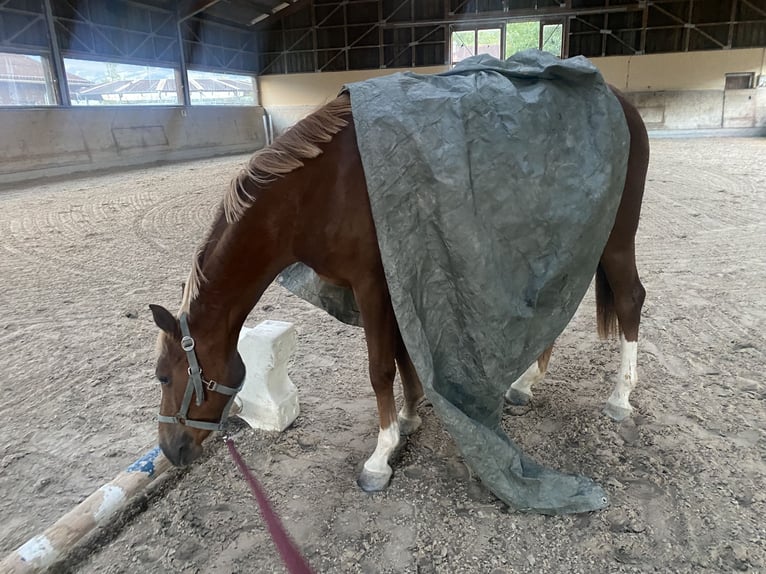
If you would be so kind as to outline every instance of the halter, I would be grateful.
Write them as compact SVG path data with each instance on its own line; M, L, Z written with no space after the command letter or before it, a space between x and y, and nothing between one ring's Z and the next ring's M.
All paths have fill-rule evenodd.
M164 423L180 424L194 428L213 431L225 431L229 411L236 395L242 388L244 381L236 388L228 387L204 378L194 350L196 344L191 336L188 324L188 316L185 312L180 315L180 324L182 337L181 346L186 353L189 366L188 370L189 378L181 407L175 416L167 416L160 414L157 421ZM216 392L230 397L223 410L220 421L216 423L187 419L189 406L194 393L196 405L200 407L204 399L204 388L212 392Z

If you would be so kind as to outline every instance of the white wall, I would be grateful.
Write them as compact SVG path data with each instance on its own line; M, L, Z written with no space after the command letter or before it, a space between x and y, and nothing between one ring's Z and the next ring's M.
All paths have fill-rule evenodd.
M187 108L137 106L133 107L33 108L8 108L0 110L0 185L36 178L164 161L199 158L229 153L253 152L266 144L262 107L242 107L204 106Z
M757 76L766 74L766 48L746 49L686 52L682 53L596 58L592 60L599 68L608 81L623 91L632 92L723 90L725 85L725 73L752 72Z
M625 92L630 100L637 106L649 129L654 131L742 129L766 135L766 88L756 88L749 90L725 90L726 73L746 72L755 74L756 79L766 76L766 48L747 49L599 58L593 60L602 72L606 80Z
M381 69L372 70L341 72L331 72L262 76L258 79L261 102L270 116L276 134L281 133L288 127L336 97L345 84L351 83L404 71L406 69ZM412 70L423 74L436 73L447 70L445 66L419 68Z
M591 59L608 81L626 93L638 107L651 131L690 130L712 130L726 128L761 130L766 134L766 88L747 90L724 90L726 73L753 72L757 76L766 76L766 48L599 58ZM344 84L392 73L400 70L370 70L365 71L263 76L259 80L262 103L272 119L277 134L334 97ZM415 69L419 73L437 73L448 69L443 66Z

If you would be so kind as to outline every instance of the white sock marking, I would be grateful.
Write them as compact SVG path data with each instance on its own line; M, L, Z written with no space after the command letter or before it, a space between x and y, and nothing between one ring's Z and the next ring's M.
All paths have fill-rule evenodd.
M511 386L514 390L527 395L532 395L532 386L540 381L544 378L544 374L540 371L537 359Z
M614 390L608 400L609 404L629 410L632 410L629 400L631 391L635 388L637 381L637 342L629 342L621 338L621 365Z
M401 408L398 414L399 417L405 419L413 419L417 417L417 411L416 407L409 409L405 403Z
M390 469L388 462L389 458L399 443L400 437L399 424L395 421L386 429L380 429L376 449L370 458L365 462L364 467L367 471L374 473L389 473Z

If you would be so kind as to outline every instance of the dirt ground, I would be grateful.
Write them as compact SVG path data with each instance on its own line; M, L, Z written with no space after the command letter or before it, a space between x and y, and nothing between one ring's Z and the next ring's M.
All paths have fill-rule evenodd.
M597 340L592 293L587 297L554 351L550 372L529 408L506 407L505 428L524 451L556 469L592 476L608 490L612 505L598 513L551 517L510 512L474 478L430 407L421 407L424 424L402 449L389 490L369 496L355 486L357 472L374 447L377 435L374 397L367 378L363 332L343 325L277 287L272 287L249 317L249 327L267 318L294 322L300 335L289 373L299 389L302 415L281 435L238 427L235 439L300 548L317 572L410 573L615 572L766 572L766 387L764 383L766 312L766 140L760 139L655 140L638 244L640 272L648 293L639 348L639 385L633 395L634 417L618 425L600 413L619 365L618 342ZM45 528L155 444L159 387L153 379L155 330L147 305L156 302L176 310L191 257L228 182L245 158L240 156L54 182L0 192L0 370L4 379L0 412L0 549L5 555ZM118 522L88 538L56 571L78 573L257 573L284 572L249 492L220 441L210 442L204 459L185 471L171 471Z

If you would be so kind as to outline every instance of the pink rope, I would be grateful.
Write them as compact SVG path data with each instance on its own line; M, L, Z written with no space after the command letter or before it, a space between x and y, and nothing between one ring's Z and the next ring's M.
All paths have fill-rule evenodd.
M225 436L224 440L237 467L243 475L258 503L261 514L266 523L271 536L289 573L294 574L313 574L313 572L289 536L283 525L271 506L263 489L248 468L236 448L231 438Z

